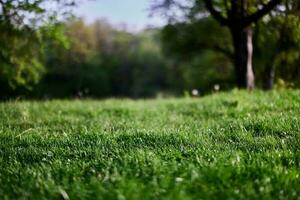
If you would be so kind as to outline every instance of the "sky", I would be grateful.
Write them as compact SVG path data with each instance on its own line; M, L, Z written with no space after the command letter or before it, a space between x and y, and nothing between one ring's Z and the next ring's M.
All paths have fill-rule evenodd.
M149 11L149 0L85 0L75 8L75 15L82 17L88 22L90 23L97 19L106 19L115 26L121 26L121 24L127 24L127 28L133 31L137 31L141 30L149 25L152 26L161 26L164 24L164 20L158 16L154 17L149 17L150 12Z

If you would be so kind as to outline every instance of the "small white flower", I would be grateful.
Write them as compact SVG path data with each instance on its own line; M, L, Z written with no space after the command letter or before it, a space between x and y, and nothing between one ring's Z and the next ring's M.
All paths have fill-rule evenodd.
M192 91L192 95L195 96L199 96L199 91L197 89L193 89Z
M219 84L215 84L214 86L214 90L217 91L221 90L220 89L220 85Z

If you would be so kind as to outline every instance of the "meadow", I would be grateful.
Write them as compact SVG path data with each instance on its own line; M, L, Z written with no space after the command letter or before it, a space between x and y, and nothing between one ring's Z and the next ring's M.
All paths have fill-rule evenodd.
M198 98L135 100L124 99L96 100L9 101L0 103L0 199L155 199L300 199L300 90L290 90L266 92L257 91L251 92L234 90L228 93L220 93Z

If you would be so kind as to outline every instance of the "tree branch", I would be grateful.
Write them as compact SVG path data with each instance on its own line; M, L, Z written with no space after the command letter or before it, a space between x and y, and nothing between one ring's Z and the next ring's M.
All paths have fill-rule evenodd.
M269 3L265 4L262 9L261 9L254 13L244 18L242 24L243 22L243 26L248 26L252 23L254 23L256 22L271 11L272 10L283 1L281 0L270 0Z
M229 24L229 20L225 18L225 17L221 15L221 13L214 8L212 2L212 0L204 0L205 6L210 13L221 25L228 26Z

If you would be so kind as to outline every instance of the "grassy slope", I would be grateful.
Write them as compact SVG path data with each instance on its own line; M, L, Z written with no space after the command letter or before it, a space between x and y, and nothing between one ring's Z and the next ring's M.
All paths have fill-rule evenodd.
M246 92L236 92L214 95L198 99L183 99L136 101L125 100L87 101L12 102L0 104L0 199L17 197L35 199L47 198L94 199L167 199L244 198L282 198L297 199L300 195L300 90L268 93L257 92L250 94Z

